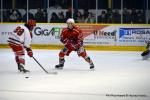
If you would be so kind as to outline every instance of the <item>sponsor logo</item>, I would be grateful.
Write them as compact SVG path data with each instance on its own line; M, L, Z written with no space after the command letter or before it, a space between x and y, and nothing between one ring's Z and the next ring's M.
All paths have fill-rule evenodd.
M2 35L8 35L14 33L12 32L2 32Z
M115 30L110 32L106 31L108 32L101 30L97 30L99 31L94 31L94 39L102 38L115 39L116 37L116 35L117 31Z
M119 38L121 38L127 36L136 35L149 34L150 36L150 28L120 28L119 31Z
M150 36L150 28L120 28L119 31L119 42L131 42L129 43L138 42L143 42L149 38Z
M63 28L53 27L50 31L49 29L45 29L40 27L36 27L33 32L34 32L35 35L40 36L47 36L51 35L52 36L59 37L60 33L62 29Z

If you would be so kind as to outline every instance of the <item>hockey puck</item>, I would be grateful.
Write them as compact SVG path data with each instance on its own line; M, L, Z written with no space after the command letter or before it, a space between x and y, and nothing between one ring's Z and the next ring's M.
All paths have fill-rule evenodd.
M30 77L26 77L24 78L28 78Z

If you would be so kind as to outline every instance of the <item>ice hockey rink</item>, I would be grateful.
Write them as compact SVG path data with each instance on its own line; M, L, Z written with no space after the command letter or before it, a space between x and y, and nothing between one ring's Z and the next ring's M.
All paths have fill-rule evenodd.
M86 51L93 61L95 65L95 70L93 71L89 70L89 65L82 58L77 56L76 52L72 52L70 56L66 58L65 66L63 70L57 70L53 68L58 62L58 56L59 50L45 50L33 49L34 56L48 72L58 72L57 75L50 74L46 74L33 59L26 56L26 69L30 69L30 73L24 74L17 71L17 66L15 62L14 55L11 49L0 49L0 100L150 100L150 59L143 61L140 55L142 53L139 51Z

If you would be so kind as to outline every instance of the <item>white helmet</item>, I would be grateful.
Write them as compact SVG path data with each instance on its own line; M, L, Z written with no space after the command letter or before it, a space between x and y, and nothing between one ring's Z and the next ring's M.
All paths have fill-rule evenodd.
M68 18L70 19L67 19L66 23L75 23L74 19L72 18Z

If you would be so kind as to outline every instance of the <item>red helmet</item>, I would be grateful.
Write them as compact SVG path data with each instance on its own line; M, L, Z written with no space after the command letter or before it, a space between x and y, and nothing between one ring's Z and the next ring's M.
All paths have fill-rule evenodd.
M27 25L28 28L31 32L33 29L36 25L36 21L31 19L32 20L28 20L25 25Z
M30 26L36 26L36 21L31 19L32 20L28 20L26 24Z

